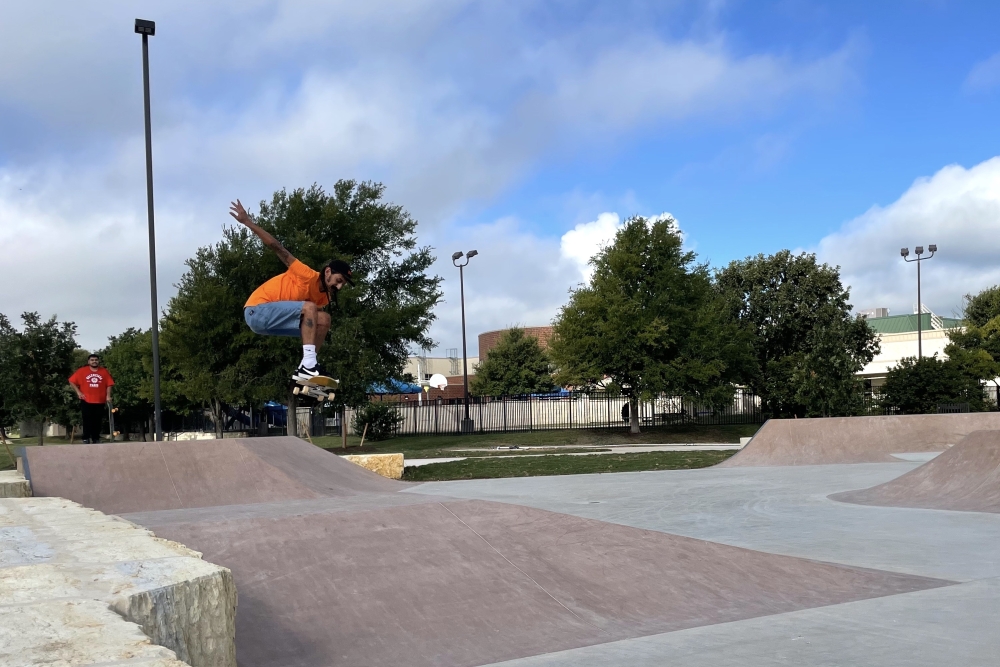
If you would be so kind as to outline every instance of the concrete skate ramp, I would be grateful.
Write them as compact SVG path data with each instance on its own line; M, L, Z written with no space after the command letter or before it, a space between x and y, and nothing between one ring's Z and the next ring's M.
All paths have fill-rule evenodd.
M811 465L849 463L894 462L893 453L939 452L958 442L974 431L1000 429L1000 413L981 413L794 419L772 419L765 423L745 448L719 465L723 467Z
M867 489L840 493L829 496L835 500L857 504L1000 513L1000 431L978 431L969 435L949 450L922 466L886 483Z
M254 439L27 448L28 472L41 495L57 495L112 512L203 553L205 559L232 570L239 598L236 622L236 656L241 667L326 667L330 665L469 667L626 638L944 586L951 582L776 555L515 505L399 492L413 486L385 479L295 438Z
M774 555L688 538L507 504L421 497L421 504L277 516L289 503L271 504L272 513L249 518L203 520L199 509L126 515L163 537L186 544L233 571L239 595L236 655L241 666L407 665L411 667L461 667L479 665L631 637L941 586L948 582Z
M61 496L106 513L116 513L248 504L347 496L368 492L393 491L407 487L405 483L388 480L294 437L264 438L85 445L66 445L25 448L26 473L35 496Z

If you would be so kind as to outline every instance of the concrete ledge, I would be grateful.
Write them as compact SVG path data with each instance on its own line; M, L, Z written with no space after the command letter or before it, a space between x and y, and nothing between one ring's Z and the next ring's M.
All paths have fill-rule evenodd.
M0 498L20 498L31 497L31 486L20 471L0 471Z
M180 659L195 667L235 667L235 625L236 593L230 570L203 561L200 554L174 542L157 538L150 532L118 517L106 515L61 498L0 499L0 664L84 664L122 660L127 664L179 664Z
M345 455L343 458L371 471L388 478L393 479L401 479L404 467L404 456L401 452L396 454Z

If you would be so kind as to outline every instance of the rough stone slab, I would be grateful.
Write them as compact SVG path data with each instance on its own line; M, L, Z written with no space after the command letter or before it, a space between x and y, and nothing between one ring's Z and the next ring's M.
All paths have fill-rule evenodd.
M185 663L178 661L173 651L152 643L137 625L126 622L101 602L94 600L76 599L72 600L50 600L30 604L0 605L0 663L6 667L33 667L43 665L55 667L102 664L142 665L146 667L185 667Z
M148 639L170 650L169 660L179 658L196 667L235 667L235 589L230 570L201 560L200 554L172 541L157 538L153 533L118 517L108 516L61 498L0 499L0 609L9 614L29 614L40 605L56 604L68 623L74 623L80 602L92 602L111 614L114 624L137 624ZM57 628L58 622L38 625L39 636L26 636L22 641L47 643L46 633L69 633L88 646L87 634L80 635L73 627ZM90 664L56 658L46 661L39 655L40 664ZM111 638L120 630L107 630ZM75 650L75 638L67 650Z
M31 496L31 488L29 483L23 475L18 471L0 471L0 498L19 498Z
M351 455L344 455L343 458L384 477L391 479L401 479L404 467L404 455L401 453L389 454Z

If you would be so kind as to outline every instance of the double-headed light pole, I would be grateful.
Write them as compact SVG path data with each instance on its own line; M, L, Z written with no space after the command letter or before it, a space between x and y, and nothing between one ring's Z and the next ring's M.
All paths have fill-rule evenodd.
M464 419L460 430L464 433L471 433L474 429L473 425L469 412L469 401L467 355L466 330L464 300L464 267L467 266L472 257L478 254L478 250L471 250L464 254L465 261L461 263L458 262L464 257L462 251L455 252L452 256L453 264L460 269L460 292L462 331L463 354L463 374L464 378L463 382L464 396Z
M146 171L147 205L149 244L151 300L152 318L152 347L153 369L155 441L162 441L159 347L158 336L158 317L155 248L151 133L148 37L155 35L155 22L136 18L134 31L142 36L143 79L144 97Z
M909 249L905 247L901 249L900 253L905 262L916 262L917 266L917 322L918 344L918 359L922 359L922 318L921 285L921 276L920 263L933 257L937 250L936 244L930 244L927 249L930 253L927 257L922 257L924 250L924 246L917 246L914 250L916 257L912 259L908 258L909 254Z

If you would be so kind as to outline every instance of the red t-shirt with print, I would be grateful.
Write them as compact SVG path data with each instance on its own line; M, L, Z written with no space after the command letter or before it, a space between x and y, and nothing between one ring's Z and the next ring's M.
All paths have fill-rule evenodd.
M88 365L79 369L69 378L69 382L79 388L83 395L86 403L101 404L106 403L107 395L107 388L114 385L114 381L109 373L105 368L101 367L95 370Z

